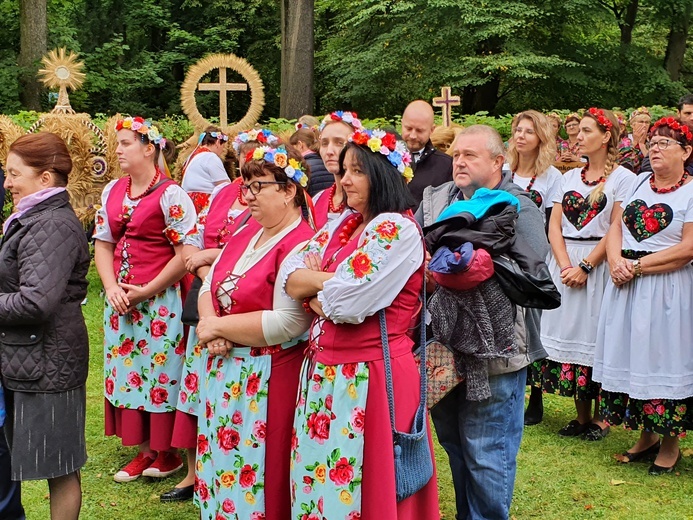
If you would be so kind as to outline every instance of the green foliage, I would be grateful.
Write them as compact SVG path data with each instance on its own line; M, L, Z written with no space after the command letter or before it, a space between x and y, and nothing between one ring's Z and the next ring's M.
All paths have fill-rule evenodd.
M623 9L634 0L428 0L315 0L316 94L315 113L321 114L337 108L356 110L364 118L386 118L378 124L392 123L412 98L433 99L445 84L464 99L462 106L455 109L455 115L485 112L496 116L529 108L604 106L672 105L684 93L693 89L693 59L691 52L686 53L681 81L673 82L663 67L669 31L681 28L693 15L693 0L639 0L631 45L622 45L619 23L623 23ZM246 58L259 72L265 86L265 118L278 116L280 93L280 0L47 0L50 49L59 45L80 53L86 65L87 78L81 90L70 94L73 107L79 111L109 115L118 112L156 118L181 114L179 89L189 66L208 53L231 52ZM19 16L17 0L0 0L4 31L0 33L0 113L16 113L20 108L16 61L19 48ZM196 94L201 113L210 119L218 114L218 94L210 92ZM249 93L231 93L229 120L241 119L249 102Z

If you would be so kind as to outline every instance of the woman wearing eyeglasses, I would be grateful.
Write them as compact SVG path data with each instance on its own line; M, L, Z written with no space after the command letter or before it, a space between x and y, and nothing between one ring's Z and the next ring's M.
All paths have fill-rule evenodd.
M221 159L224 155L228 136L215 126L208 126L199 138L198 144L186 161L182 169L182 188L189 194L195 205L198 214L208 206L212 192L216 186L227 183L229 179L228 175Z
M182 255L188 272L195 276L200 280L204 280L221 251L242 224L259 231L261 226L256 220L251 218L246 200L242 191L243 178L239 177L231 183L224 183L215 187L211 195L209 204L199 213L195 230L185 237ZM197 422L201 409L199 392L203 369L203 351L193 326L188 332L185 362L181 379L181 390L179 394L172 441L172 446L187 449L188 473L175 487L161 495L160 499L164 502L190 500L194 494L195 466L195 453L197 438ZM239 157L239 167L242 168L246 157L240 155L242 150L248 153L261 146L260 137L266 144L268 140L275 143L279 140L267 130L252 130L238 135L233 143L234 151ZM197 299L198 294L196 290L190 292L187 297ZM186 308L193 304L186 302Z
M681 456L678 438L693 427L693 322L690 317L693 305L693 183L685 168L692 162L693 130L674 118L662 118L651 129L648 146L653 173L639 177L635 188L624 202L623 216L611 226L607 239L607 255L610 266L611 281L606 286L598 330L593 378L602 384L601 411L610 424L623 424L627 429L640 430L640 437L632 447L616 458L623 463L655 459L649 470L651 476L672 472Z
M306 168L297 152L282 147L261 147L249 152L241 172L244 182L241 188L253 218L261 227L242 226L232 238L234 247L224 248L212 267L201 290L198 304L200 319L197 329L200 344L207 350L205 370L201 375L200 398L205 407L198 420L196 499L204 519L227 518L257 518L288 519L290 514L289 473L292 423L303 351L302 343L311 320L301 304L295 302L284 293L280 284L275 284L277 273L286 258L301 248L315 232L302 217L301 210L305 202Z
M576 113L571 113L566 118L564 126L568 137L561 151L561 162L575 162L580 161L581 157L579 150L578 135L580 130L579 128L581 117Z

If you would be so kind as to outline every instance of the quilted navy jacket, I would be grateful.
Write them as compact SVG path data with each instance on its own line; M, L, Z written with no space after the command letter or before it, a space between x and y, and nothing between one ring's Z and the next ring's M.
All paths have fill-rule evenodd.
M45 200L11 223L10 227L0 243L0 373L3 385L8 389L25 392L63 392L83 385L87 379L89 351L87 331L80 304L85 297L88 283L86 277L90 262L87 240L83 228L70 204L67 192L62 192Z

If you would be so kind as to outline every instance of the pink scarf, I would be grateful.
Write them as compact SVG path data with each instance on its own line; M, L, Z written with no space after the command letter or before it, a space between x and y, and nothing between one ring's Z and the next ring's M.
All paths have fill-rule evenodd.
M66 187L51 187L35 192L24 197L19 201L16 207L16 211L7 219L3 226L3 234L6 234L11 223L25 214L31 209L40 203L53 196L66 190Z

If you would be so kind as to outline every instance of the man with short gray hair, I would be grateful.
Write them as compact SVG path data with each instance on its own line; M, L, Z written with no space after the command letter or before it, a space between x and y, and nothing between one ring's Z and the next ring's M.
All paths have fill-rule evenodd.
M491 397L481 401L468 400L465 382L461 383L432 409L431 413L439 441L448 454L455 489L458 520L507 520L511 503L516 470L516 458L520 445L524 423L524 401L527 365L546 356L539 338L540 310L514 307L515 338L520 350L518 355L507 359L489 360L488 369ZM422 202L416 214L417 221L423 226L431 225L444 209L457 200L470 199L479 188L503 190L517 197L521 204L515 230L541 258L546 258L549 251L541 212L524 191L513 183L511 173L502 171L505 150L502 139L494 128L483 125L474 125L463 130L453 142L453 181L440 186L425 188Z

